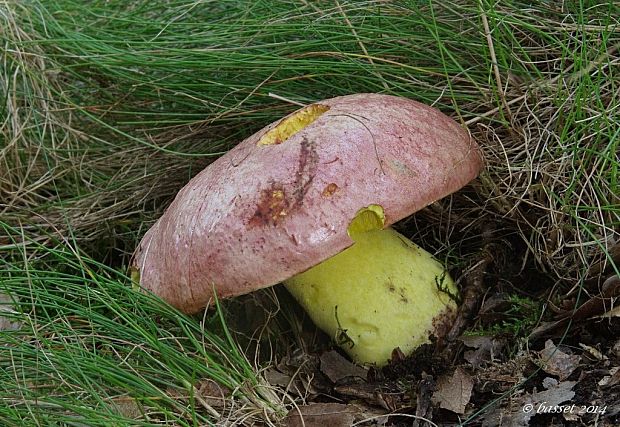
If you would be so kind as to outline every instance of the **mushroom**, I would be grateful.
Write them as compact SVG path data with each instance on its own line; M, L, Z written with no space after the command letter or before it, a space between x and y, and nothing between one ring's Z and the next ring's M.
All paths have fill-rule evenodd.
M199 173L178 194L164 214L145 235L135 253L132 265L140 284L185 312L194 313L207 306L215 299L243 294L282 282L308 312L310 317L359 363L385 364L396 347L407 354L434 335L441 336L456 314L457 289L442 264L389 226L455 191L476 177L483 165L477 144L460 125L434 108L408 99L380 94L357 94L324 100L301 109L253 134Z

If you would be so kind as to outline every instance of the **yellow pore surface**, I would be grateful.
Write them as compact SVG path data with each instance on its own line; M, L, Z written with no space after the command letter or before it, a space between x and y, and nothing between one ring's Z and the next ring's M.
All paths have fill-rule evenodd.
M327 333L358 363L385 365L390 358L393 349L399 347L406 355L422 344L428 342L433 329L433 320L448 308L457 308L449 293L456 296L457 291L453 282L439 262L428 253L392 229L377 229L383 222L381 206L373 205L360 212L349 228L349 233L355 242L351 247L305 272L285 281L287 288L307 311L317 326Z
M265 145L281 144L295 134L315 121L320 116L324 113L329 110L329 106L318 104L312 104L297 111L290 116L283 119L272 129L262 136L258 142L258 146Z

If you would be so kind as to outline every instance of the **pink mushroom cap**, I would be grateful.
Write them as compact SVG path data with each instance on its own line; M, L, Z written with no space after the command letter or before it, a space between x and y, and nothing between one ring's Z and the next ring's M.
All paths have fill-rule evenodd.
M164 214L146 233L134 255L132 266L139 271L141 285L183 311L193 313L212 303L214 289L219 299L242 294L279 283L335 255L354 243L346 230L360 209L379 204L384 210L386 227L461 188L477 176L483 164L479 148L468 132L452 119L432 107L406 98L377 94L355 94L316 102L322 112L312 122L286 139L264 144L264 135L300 112L295 112L250 136L199 173L182 188Z

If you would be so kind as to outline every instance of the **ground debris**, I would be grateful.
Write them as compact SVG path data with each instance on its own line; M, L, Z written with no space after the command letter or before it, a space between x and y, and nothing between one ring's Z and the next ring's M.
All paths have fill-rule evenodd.
M0 331L15 331L21 329L22 325L21 322L15 321L15 315L16 313L12 306L15 302L12 297L4 293L0 293Z
M474 383L470 374L460 367L457 367L455 371L451 374L440 377L436 384L436 390L432 396L432 402L442 408L458 414L464 414L467 406L470 400Z
M555 334L572 321L574 327L588 319L605 317L607 318L618 317L615 311L610 311L609 307L614 307L614 302L620 295L620 278L616 275L612 275L605 280L599 294L593 296L578 307L574 307L575 300L568 300L564 301L555 320L543 323L529 334L529 338L533 340Z
M351 426L355 419L356 410L354 406L350 405L334 403L316 403L308 405L301 406L290 411L285 420L284 424L289 427L314 427L312 426L320 427L324 426L345 427Z
M569 401L575 396L575 392L572 390L576 383L573 381L558 382L552 379L542 381L548 388L540 392L528 393L512 399L504 405L498 407L484 415L483 427L495 427L499 426L512 427L525 427L536 424L531 422L531 419L538 414L556 413L570 407L570 405L562 405L562 403Z
M609 375L604 376L598 383L601 388L605 388L618 386L620 383L620 367L615 367L609 370Z
M547 340L545 343L545 348L539 352L539 357L538 362L544 371L552 375L557 375L561 381L562 381L569 377L577 368L581 359L581 356L568 354L563 352L557 347L555 345L552 340Z
M263 373L265 380L270 384L274 386L287 387L290 385L292 378L290 375L281 372L273 367L268 367Z
M472 349L464 352L463 357L474 369L480 368L483 364L494 361L505 345L505 341L503 340L488 336L462 336L460 339L465 346Z
M402 391L387 385L370 384L359 382L343 385L335 385L334 392L346 399L351 399L360 400L369 405L381 407L389 411L395 411L410 406L410 398Z
M613 345L611 349L611 353L616 357L619 359L620 359L620 338L618 338Z
M143 409L136 399L129 396L118 396L109 399L106 402L113 411L118 414L126 418L133 419L138 419L143 413Z
M335 350L331 350L323 353L320 357L320 367L322 372L334 383L336 383L347 378L352 378L356 377L365 379L367 375L367 370L349 361Z
M287 427L349 427L355 423L362 425L380 426L385 424L388 418L386 414L375 411L371 411L367 408L353 404L327 403L316 403L308 405L299 406L290 411L284 420L283 425Z
M231 396L231 390L211 379L207 378L204 378L197 381L194 385L191 390L185 390L181 391L179 388L168 387L167 392L168 395L176 399L189 401L192 398L196 400L202 406L209 410L219 412L229 404Z
M479 393L490 393L497 394L506 392L518 384L523 382L527 376L526 371L532 363L529 355L520 355L503 363L493 364L483 369L476 371L476 391Z
M586 352L582 355L585 357L593 358L596 360L602 361L604 360L608 360L608 357L601 353L601 351L594 347L581 343L578 345Z
M302 352L295 352L284 357L274 366L268 368L265 372L265 378L270 384L278 386L289 394L306 399L325 393L331 393L331 382L321 374L319 368L319 356L307 354Z

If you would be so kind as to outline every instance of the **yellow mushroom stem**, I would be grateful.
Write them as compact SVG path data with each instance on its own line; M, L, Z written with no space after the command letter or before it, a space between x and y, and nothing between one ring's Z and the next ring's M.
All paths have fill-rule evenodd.
M385 365L391 357L392 351L398 347L404 354L409 354L419 346L428 342L431 335L437 335L437 329L450 321L456 311L457 289L442 265L430 254L391 228L383 229L383 209L376 204L361 210L348 228L350 237L354 240L354 244L340 253L310 269L293 277L285 282L286 287L304 308L317 326L327 333L358 363L366 364Z

